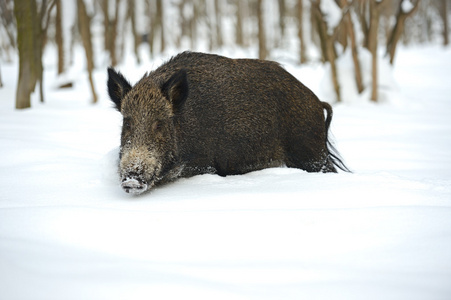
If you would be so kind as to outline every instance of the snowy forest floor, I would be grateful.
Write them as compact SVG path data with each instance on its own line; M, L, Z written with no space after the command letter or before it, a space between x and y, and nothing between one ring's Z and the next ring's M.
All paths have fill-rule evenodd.
M400 48L393 73L396 88L381 105L358 101L335 105L332 130L338 149L354 173L310 174L297 169L273 168L238 176L223 177L206 175L180 180L135 198L123 192L117 182L115 164L121 124L120 114L111 108L106 92L106 70L97 69L95 75L100 101L97 105L90 105L88 82L81 62L72 75L76 82L74 89L55 89L56 68L51 50L45 57L45 104L39 103L35 94L31 110L13 110L17 75L17 62L1 65L5 85L0 91L0 299L398 299L451 299L451 50L436 46ZM312 64L306 66L286 65L287 69L326 101L321 84L324 67ZM118 68L133 82L162 62L156 61L139 67L127 63Z

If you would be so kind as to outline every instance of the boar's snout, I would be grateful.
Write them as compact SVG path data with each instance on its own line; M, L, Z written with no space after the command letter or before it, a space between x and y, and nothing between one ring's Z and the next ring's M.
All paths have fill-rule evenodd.
M123 178L121 186L125 192L133 194L138 195L146 191L148 186L146 182L138 178L134 177Z
M119 164L121 177L122 181L121 186L125 192L137 195L143 193L154 185L161 169L161 165L160 161L157 157L155 152L150 151L145 147L134 147L122 149L122 157Z

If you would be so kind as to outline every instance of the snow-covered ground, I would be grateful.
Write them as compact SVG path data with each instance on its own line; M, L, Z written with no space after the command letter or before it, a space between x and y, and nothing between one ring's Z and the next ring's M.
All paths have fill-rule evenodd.
M56 90L54 53L48 50L46 56L46 104L40 104L34 94L32 110L14 111L15 82L17 77L17 63L2 63L1 68L5 86L0 89L0 299L429 299L451 299L451 49L429 46L399 49L393 76L396 83L382 93L387 101L378 105L357 99L336 106L332 128L338 148L354 174L310 174L297 169L277 168L228 177L205 175L180 180L137 197L124 193L117 182L115 165L121 122L120 114L111 108L106 92L106 72L102 67L96 70L95 75L100 104L90 105L90 94L82 63L76 65L71 75L75 83L74 89ZM286 68L314 90L324 100L328 100L327 88L323 83L324 68L319 65L300 66L286 64ZM148 69L159 66L158 60L143 66L134 66L131 58L118 68L134 83Z

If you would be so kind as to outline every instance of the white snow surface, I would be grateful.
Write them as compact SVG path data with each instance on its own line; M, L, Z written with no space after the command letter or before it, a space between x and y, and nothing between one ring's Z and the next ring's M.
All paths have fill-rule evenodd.
M129 195L121 190L116 173L121 117L109 102L106 92L106 68L97 68L95 75L100 104L91 105L86 73L72 70L74 89L56 90L54 52L47 50L45 60L46 104L40 104L34 94L32 109L17 111L13 109L18 62L1 64L5 85L0 92L0 299L365 299L451 299L451 52L448 47L416 47L399 49L393 76L395 91L386 94L386 101L378 105L362 100L335 105L332 131L338 148L353 173L311 174L298 169L273 168L238 176L203 175L177 181L137 197ZM287 69L325 100L327 93L322 85L323 67L313 64L305 66L286 65ZM138 67L128 59L118 68L133 82L163 61L157 60Z

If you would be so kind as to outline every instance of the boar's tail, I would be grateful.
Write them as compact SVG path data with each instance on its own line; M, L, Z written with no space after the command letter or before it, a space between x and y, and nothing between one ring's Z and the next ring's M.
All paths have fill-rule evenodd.
M329 163L332 163L333 165L346 172L350 172L351 173L350 169L346 166L341 157L339 153L333 144L330 140L328 134L329 133L329 129L332 119L333 113L332 108L329 103L323 102L322 103L323 109L325 109L327 114L325 122L326 137L326 141L328 153L328 157Z

